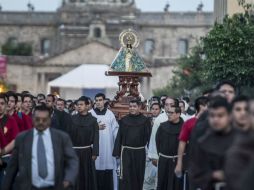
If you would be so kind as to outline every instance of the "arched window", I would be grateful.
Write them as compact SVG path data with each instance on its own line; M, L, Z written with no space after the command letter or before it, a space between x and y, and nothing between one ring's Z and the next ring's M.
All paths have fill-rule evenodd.
M189 46L188 44L188 40L186 39L180 39L178 43L178 47L179 53L181 56L186 55L188 52L188 47L189 49L188 45Z
M50 41L49 39L42 39L41 42L41 54L43 55L51 53L50 52L50 44L51 46Z
M155 43L153 39L148 39L146 40L145 41L144 48L144 52L147 56L148 55L152 54L155 48Z
M18 41L16 37L10 37L9 39L8 37L7 43L14 45L17 45L18 43Z
M97 38L101 38L101 29L97 27L95 28L94 29L94 37Z

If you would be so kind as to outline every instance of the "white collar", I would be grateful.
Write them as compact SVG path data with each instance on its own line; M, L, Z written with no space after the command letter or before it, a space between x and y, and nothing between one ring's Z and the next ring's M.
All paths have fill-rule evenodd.
M46 136L50 134L49 132L50 132L49 128L47 128L47 129L42 132L42 133L46 135ZM38 135L38 133L40 133L35 127L34 129L34 135Z

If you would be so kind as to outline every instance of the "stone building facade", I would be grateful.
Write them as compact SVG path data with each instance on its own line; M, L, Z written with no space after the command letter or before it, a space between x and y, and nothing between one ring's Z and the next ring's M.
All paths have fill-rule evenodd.
M236 13L243 13L244 11L243 6L242 8L239 4L239 0L214 0L214 18L216 22L222 23L223 22L223 18L227 15L231 16ZM254 5L254 0L245 0L245 3ZM253 10L253 7L252 8Z
M145 96L151 96L152 90L166 85L172 76L172 71L176 64L176 59L183 55L187 54L190 50L197 42L200 37L206 35L213 24L213 12L207 12L142 12L136 8L134 0L71 0L67 1L63 1L63 5L55 12L0 12L0 45L3 45L8 40L28 43L32 45L33 56L8 56L7 81L16 86L17 91L28 90L34 93L47 92L47 83L52 80L73 69L81 64L105 64L110 65L117 53L120 46L118 37L122 30L132 28L139 33L141 43L138 50L140 54L145 60L154 77L142 81L142 91Z

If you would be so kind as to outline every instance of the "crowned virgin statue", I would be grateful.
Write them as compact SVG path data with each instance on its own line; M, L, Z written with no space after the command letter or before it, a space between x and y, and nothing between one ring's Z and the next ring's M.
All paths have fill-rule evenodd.
M139 40L137 35L133 30L129 29L129 30L124 31L120 34L119 38L121 45L122 46L113 62L110 67L110 71L121 72L149 72L147 69L145 64L143 60L138 54L135 49L137 48L139 44Z

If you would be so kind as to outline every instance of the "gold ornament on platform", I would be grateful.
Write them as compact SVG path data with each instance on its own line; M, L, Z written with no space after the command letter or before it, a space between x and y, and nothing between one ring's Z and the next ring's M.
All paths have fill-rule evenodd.
M124 31L120 34L119 38L120 44L121 42L122 47L131 49L136 48L139 46L140 41L137 34L134 30L129 29Z

